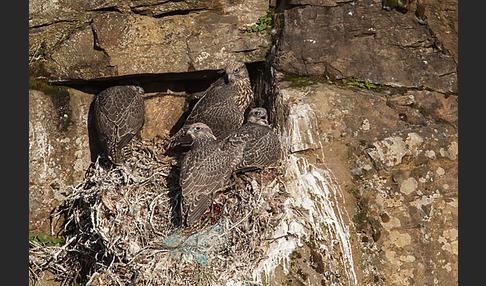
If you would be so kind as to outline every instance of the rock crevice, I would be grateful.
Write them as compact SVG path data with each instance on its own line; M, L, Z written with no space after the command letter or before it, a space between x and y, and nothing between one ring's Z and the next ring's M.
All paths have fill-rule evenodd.
M384 9L382 1L291 0L287 1L155 1L151 0L61 1L33 0L29 8L29 63L31 78L66 85L62 113L50 96L56 93L46 85L32 85L29 94L29 219L31 232L50 232L48 208L56 207L73 185L82 181L91 162L88 131L86 127L88 111L94 95L111 85L126 84L141 85L145 91L146 122L142 130L142 138L155 144L182 123L190 107L213 81L221 76L222 69L229 60L246 61L255 95L251 107L262 106L268 110L270 122L281 137L287 156L283 162L285 183L277 183L281 209L273 209L264 205L258 210L281 215L265 230L266 244L261 250L266 256L243 276L221 278L230 281L252 281L256 283L306 285L399 285L438 284L457 281L458 161L457 0L449 0L438 3L428 0L407 1L406 7ZM245 33L245 28L255 23L271 8L275 11L271 27L266 33Z

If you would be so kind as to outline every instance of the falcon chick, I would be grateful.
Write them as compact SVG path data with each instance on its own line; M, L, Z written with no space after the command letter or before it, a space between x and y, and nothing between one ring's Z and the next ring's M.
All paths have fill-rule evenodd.
M116 86L110 87L100 92L96 97L94 104L94 114L95 126L100 142L102 148L105 153L112 162L118 164L126 160L131 154L130 142L135 135L139 133L144 124L145 110L143 99L141 95L145 92L138 86L128 85L130 86Z
M189 125L195 123L200 122L205 124L212 130L213 134L217 139L221 139L225 137L231 132L237 129L243 124L245 111L253 100L254 94L251 85L247 68L243 62L230 62L225 69L226 74L211 84L204 94L195 105L187 118L183 127L175 134L170 139L169 148L178 145L188 143L186 133Z
M195 123L188 126L187 132L192 138L192 143L191 148L183 159L181 164L180 183L182 189L183 203L182 212L188 226L195 223L211 205L212 197L214 192L221 189L227 184L234 169L237 163L241 160L244 143L238 138L229 138L224 146L221 146L209 127L203 123Z
M248 113L247 122L231 134L229 138L233 138L233 140L240 140L245 142L242 159L236 166L236 171L245 171L250 169L259 168L276 164L281 155L281 147L279 139L268 123L268 118L266 108L258 107L253 109Z

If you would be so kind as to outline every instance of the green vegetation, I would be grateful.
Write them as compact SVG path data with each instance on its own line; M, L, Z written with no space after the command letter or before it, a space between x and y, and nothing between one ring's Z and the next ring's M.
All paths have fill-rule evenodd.
M309 77L306 77L299 76L290 78L291 84L290 86L295 88L298 87L302 87L311 85L315 82Z
M61 245L65 243L65 238L66 237L62 236L58 238L54 238L50 237L43 233L38 234L38 235L31 233L29 233L29 242L35 242L45 246L52 246Z
M361 212L361 207L358 205L357 204L355 213L352 219L354 223L355 227L355 229L357 232L361 231L364 225L365 221L364 215L362 211Z
M313 193L309 191L308 192L309 196L311 199L312 200L316 200L316 195Z
M357 189L351 189L347 191L348 193L352 194L355 198L359 199L359 190Z
M407 12L408 8L409 1L405 0L383 0L383 7L386 11L387 10L395 9L400 12L405 13Z
M347 85L351 85L356 86L363 89L365 88L369 90L372 89L377 89L382 87L382 85L378 85L378 86L372 83L370 83L366 78L364 81L355 76L353 76L350 82L347 83Z
M261 34L270 33L271 29L270 27L272 23L272 19L275 13L273 9L269 9L271 10L268 10L266 15L262 16L258 19L256 23L246 29L245 33L248 33L257 32Z
M38 78L33 74L43 74L29 69L29 89L37 90L41 91L47 95L50 96L55 107L58 112L59 120L59 126L61 130L65 131L70 124L71 126L71 112L69 104L70 100L70 94L66 86L60 86L54 85L50 85L47 78Z
M320 81L318 77L316 76L302 76L288 73L284 73L284 75L282 79L282 81L289 81L291 82L290 87L295 88L299 88L311 85L316 83Z
M69 96L68 88L64 86L57 86L49 84L47 79L40 79L35 77L36 72L32 70L29 70L29 89L32 89L41 91L45 93L46 94L61 98L69 98L70 94Z
M321 222L320 225L322 229L326 229L327 231L328 227L327 224L325 223L327 222Z

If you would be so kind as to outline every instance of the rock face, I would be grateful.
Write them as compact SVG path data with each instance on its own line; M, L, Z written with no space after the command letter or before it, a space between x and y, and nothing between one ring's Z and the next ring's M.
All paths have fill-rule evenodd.
M344 192L343 184L338 183L342 178L335 177L336 169L331 169L327 159L328 153L323 149L322 130L319 120L322 116L320 109L307 99L312 91L290 88L280 85L279 97L284 105L289 107L289 113L285 125L280 126L280 134L288 153L285 162L285 183L289 198L285 203L286 207L279 224L274 230L274 239L267 252L268 258L262 262L254 272L259 274L256 281L262 281L264 285L359 285L359 269L354 261L357 257L354 247L351 242L354 235L353 226L350 219L352 208L348 208L349 200L353 198Z
M325 76L337 79L356 77L375 83L403 87L421 87L444 92L457 92L457 66L453 57L448 53L437 49L437 42L426 26L420 24L413 13L402 14L396 11L386 11L381 9L381 2L366 0L330 8L327 4L297 6L284 11L283 16L283 28L276 58L277 68L295 74Z
M449 1L436 5L428 1L418 1L407 6L408 11L382 10L381 1L361 1L339 6L331 1L290 1L291 6L281 14L282 32L277 42L275 62L277 69L287 74L276 79L280 84L280 92L290 109L289 120L301 112L307 114L306 119L288 129L290 140L299 143L290 145L290 151L321 159L336 177L348 203L342 207L348 210L357 235L353 248L353 257L360 256L356 265L358 285L378 285L457 284L457 216L458 212L457 151L458 109L457 94L457 1ZM335 84L311 82L315 79L347 79L353 77L386 86L378 89L353 89ZM305 277L319 275L307 270L306 262L287 271L297 284L306 284ZM311 252L303 247L292 255L302 261L314 261ZM298 113L291 111L301 109Z
M417 0L415 14L420 20L424 22L438 40L438 48L446 51L452 56L457 64L458 61L458 1L453 0L449 0L438 2L431 0Z
M65 194L69 193L69 188L77 183L83 178L90 161L90 155L88 137L86 126L89 105L94 96L73 90L68 91L70 99L68 103L70 112L63 115L59 118L58 108L53 103L52 96L36 90L29 90L29 96L29 228L31 232L50 234L51 230L49 221L50 211L61 202ZM69 120L70 124L66 128L62 128L60 123L64 120Z
M83 2L71 1L51 3L47 1L33 1L30 6L29 33L29 48L31 58L42 58L38 63L38 68L53 80L64 81L82 80L139 74L180 73L192 71L222 69L230 59L248 62L262 61L270 44L269 37L256 33L244 33L245 28L255 23L259 16L265 15L269 7L265 1L246 0L234 5L221 1L187 1L183 2L161 1L89 1Z
M349 213L357 235L353 255L361 257L356 267L360 283L378 285L432 284L438 281L457 281L457 205L458 199L457 162L458 158L457 125L457 99L429 92L423 97L411 96L414 92L403 95L392 94L386 95L381 92L345 88L319 83L299 88L290 87L290 83L281 82L281 94L296 105L306 105L313 129L312 138L305 152L306 157L320 157L336 177L348 203L343 206ZM407 103L410 97L415 101L407 106L429 106L416 114L418 124L404 121L401 110L389 101ZM441 106L444 112L430 114L424 110L435 109L431 106ZM307 262L311 256L301 248L301 255L308 255ZM293 151L304 151L298 144ZM354 201L357 205L353 211Z
M168 137L171 129L175 126L179 118L183 115L184 111L185 98L181 96L173 96L171 95L159 96L151 94L147 94L145 100L146 120L142 130L142 138L152 138L156 136L164 137Z
M31 0L29 7L29 64L34 76L45 76L59 83L82 83L87 86L141 78L149 91L144 97L147 119L141 135L144 140L168 136L171 129L181 122L191 100L202 90L195 82L203 86L231 59L263 66L263 58L270 67L271 91L256 92L255 104L264 102L286 150L285 167L287 196L277 228L268 230L268 248L262 249L266 257L243 279L270 285L456 285L458 277L458 191L457 0L436 1L428 0L406 1L404 8L384 8L381 0L346 1L334 0L304 0L270 1L277 10L272 34L244 33L244 29L266 13L270 6L267 1L246 0L232 1L157 1L153 0L59 1ZM31 231L49 233L49 213L71 187L79 182L90 162L87 116L94 94L66 87L64 105L60 106L55 94L34 86L29 93L29 203ZM262 91L255 84L255 69L249 68L255 89Z

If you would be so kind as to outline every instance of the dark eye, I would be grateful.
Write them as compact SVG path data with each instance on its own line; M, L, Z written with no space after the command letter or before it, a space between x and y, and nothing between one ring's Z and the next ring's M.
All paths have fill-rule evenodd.
M239 72L239 68L237 68L234 72L234 74L238 73Z
M255 115L259 116L260 114L261 116L261 112L257 111L256 113L255 111Z
M199 131L201 128L202 127L194 127L194 131Z

